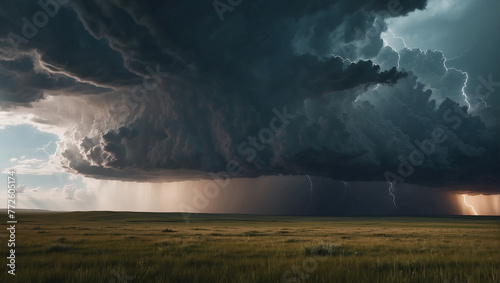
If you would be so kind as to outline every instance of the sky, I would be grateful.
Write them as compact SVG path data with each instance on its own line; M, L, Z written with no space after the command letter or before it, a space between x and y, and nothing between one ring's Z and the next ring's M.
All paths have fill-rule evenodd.
M0 168L5 178L10 170L16 170L19 208L55 210L93 210L219 213L320 215L500 215L499 168L500 10L498 1L387 0L289 1L200 1L51 0L38 2L24 0L0 2ZM6 193L0 196L1 207L6 207Z

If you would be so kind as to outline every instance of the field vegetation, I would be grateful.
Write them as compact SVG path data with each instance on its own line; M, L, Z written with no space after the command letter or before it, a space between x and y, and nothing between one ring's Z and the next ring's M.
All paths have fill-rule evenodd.
M181 214L110 212L72 212L68 213L26 213L18 215L16 235L16 276L9 275L4 263L0 282L225 282L229 283L244 282L499 282L499 234L498 217L383 218L284 217L231 215L191 215L187 224ZM8 234L3 232L0 239L0 245L5 251L4 262L8 253L7 240Z

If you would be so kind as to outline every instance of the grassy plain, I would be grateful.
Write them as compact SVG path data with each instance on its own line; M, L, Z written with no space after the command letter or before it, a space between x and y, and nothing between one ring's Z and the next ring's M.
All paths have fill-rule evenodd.
M5 231L0 234L0 246L5 251L0 282L248 282L499 282L499 251L500 247L498 217L443 217L439 218L359 217L350 218L224 215L191 215L187 224L181 214L109 212L32 213L19 213L16 228L16 276L7 274L8 235Z

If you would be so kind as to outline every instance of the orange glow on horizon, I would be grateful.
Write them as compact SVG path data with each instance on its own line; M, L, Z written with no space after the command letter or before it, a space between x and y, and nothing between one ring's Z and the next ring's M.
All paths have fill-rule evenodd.
M465 194L461 195L463 196L463 200L465 204L466 205L473 211L475 215L478 215L476 211L473 206L467 203L466 196Z
M460 208L463 215L500 215L500 195L476 195L460 194L456 194L457 202Z

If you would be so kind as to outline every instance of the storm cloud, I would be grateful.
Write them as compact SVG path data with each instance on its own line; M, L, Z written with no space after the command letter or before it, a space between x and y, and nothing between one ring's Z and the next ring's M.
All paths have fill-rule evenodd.
M13 42L11 32L23 37L23 16L33 22L33 15L43 9L29 1L1 4L0 43L0 105L4 112L29 107L38 116L66 129L58 144L56 160L66 170L94 178L149 182L208 179L232 168L231 177L257 177L267 175L310 175L348 181L387 181L387 171L398 177L396 181L447 189L492 193L498 190L499 177L498 126L495 113L482 116L482 108L471 108L464 91L468 75L460 69L448 68L443 52L408 48L398 51L384 44L381 35L387 28L386 20L391 17L402 17L425 7L427 1L290 1L218 1L226 5L221 16L213 1L78 1L58 5L57 11L29 42ZM37 104L51 96L53 101L84 101L81 115L69 116L72 126L50 117L58 114L37 109ZM414 172L405 176L401 172L401 163L409 163ZM419 145L431 140L435 147L427 152ZM419 162L412 162L415 150L421 152ZM434 138L439 131L441 143Z

